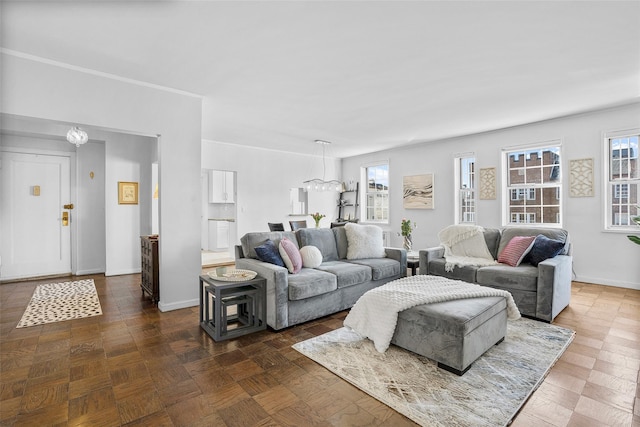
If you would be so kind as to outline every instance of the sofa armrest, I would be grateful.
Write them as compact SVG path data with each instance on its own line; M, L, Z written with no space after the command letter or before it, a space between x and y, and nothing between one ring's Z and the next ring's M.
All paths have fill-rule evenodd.
M267 301L267 324L276 330L284 328L288 326L288 270L282 267L255 259L249 258L240 258L236 260L236 268L254 271L259 275L266 279L267 285L266 297Z
M401 277L406 277L407 267L407 251L403 248L397 248L385 247L386 257L395 260L399 262L401 266Z
M435 247L424 249L419 250L419 268L420 274L429 274L429 270L428 267L429 261L445 257L444 256L444 246Z
M536 317L550 322L569 304L571 295L572 261L572 256L568 255L557 255L556 257L548 259L538 264L537 300L536 307Z

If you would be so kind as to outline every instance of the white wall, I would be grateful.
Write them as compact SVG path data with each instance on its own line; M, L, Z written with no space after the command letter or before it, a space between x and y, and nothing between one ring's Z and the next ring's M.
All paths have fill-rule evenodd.
M198 305L197 281L200 270L200 174L202 102L200 98L129 83L89 73L13 56L3 52L1 57L3 74L1 111L8 114L45 119L72 124L83 124L135 134L160 137L158 153L160 194L159 207L159 221L160 307L162 311Z
M563 227L569 231L573 246L575 280L593 283L640 289L640 248L627 240L624 233L606 232L603 226L603 132L640 127L640 103L632 105L470 136L428 143L371 154L343 159L342 177L346 180L357 177L361 166L374 161L388 160L390 172L390 225L382 228L392 230L392 242L399 247L402 241L396 234L400 229L401 219L405 217L417 222L418 227L413 236L415 249L433 246L439 244L437 232L454 222L454 158L458 153L475 152L476 169L496 167L499 181L497 200L477 200L477 224L488 227L500 227L502 211L500 183L501 175L501 148L557 139L562 139L563 195ZM435 210L407 210L402 207L402 176L435 173ZM569 159L595 158L595 197L569 198Z
M288 230L288 220L306 219L309 227L315 226L311 217L289 216L289 188L301 187L304 180L322 176L322 158L314 155L303 155L265 149L259 149L211 141L202 141L202 168L209 169L231 170L236 171L237 205L237 233L238 239L250 231L268 231L267 222L283 222ZM308 213L319 211L327 216L321 222L321 227L328 227L332 219L337 218L337 202L338 196L336 192L318 192L310 191L308 197ZM340 159L326 158L326 179L340 179ZM310 143L310 150L314 148Z
M147 138L134 135L111 133L106 143L105 201L106 215L106 276L124 274L139 273L141 269L140 236L151 234L152 224L151 206L152 202L152 175L151 171L153 143ZM139 182L139 200L137 205L118 204L118 181Z

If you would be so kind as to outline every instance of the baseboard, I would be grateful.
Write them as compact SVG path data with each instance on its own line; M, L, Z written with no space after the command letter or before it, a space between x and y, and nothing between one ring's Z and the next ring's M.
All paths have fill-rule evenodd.
M105 274L105 276L106 276L104 268L100 268L102 269L84 270L79 270L75 272L76 277L77 276L84 275Z
M158 302L158 309L162 312L172 311L179 309L192 307L200 305L199 299L192 300L180 301L173 303L166 304L162 300Z
M612 280L609 278L599 278L576 276L572 281L581 282L602 285L607 286L624 288L636 290L640 290L640 283L636 283L620 281Z
M136 268L138 269L132 269L118 270L108 271L104 273L106 277L107 276L125 275L132 274L137 274L141 273L141 268Z

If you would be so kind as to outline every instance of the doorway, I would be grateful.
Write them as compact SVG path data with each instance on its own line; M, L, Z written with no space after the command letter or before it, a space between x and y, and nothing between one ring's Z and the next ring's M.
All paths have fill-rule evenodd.
M0 279L4 281L29 277L71 274L71 218L73 206L71 199L71 162L70 155L56 155L3 151L0 172Z

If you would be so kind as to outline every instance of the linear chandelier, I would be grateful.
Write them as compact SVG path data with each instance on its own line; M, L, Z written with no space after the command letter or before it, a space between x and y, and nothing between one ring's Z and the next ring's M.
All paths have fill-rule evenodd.
M315 140L314 142L322 146L322 158L323 170L322 179L318 178L315 178L303 181L304 186L307 190L324 191L340 191L342 183L337 180L325 180L326 165L326 161L325 152L327 145L331 144L331 142L322 140Z

